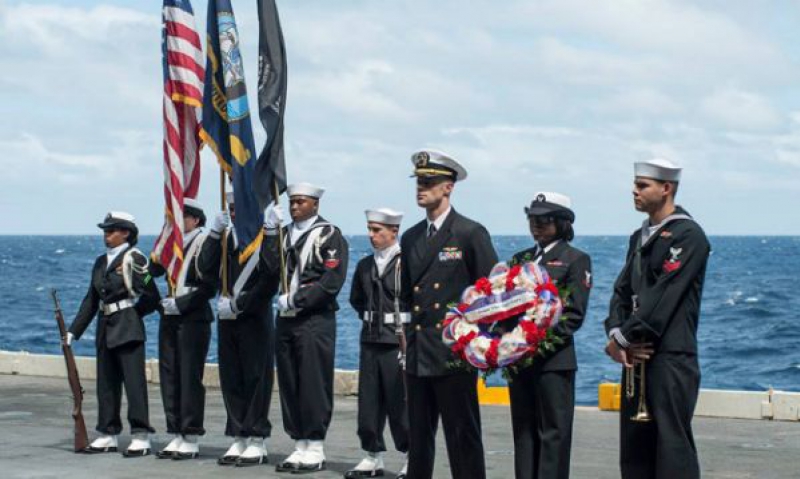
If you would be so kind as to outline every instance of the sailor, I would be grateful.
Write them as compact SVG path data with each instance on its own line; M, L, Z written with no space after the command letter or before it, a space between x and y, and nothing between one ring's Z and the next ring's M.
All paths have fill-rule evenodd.
M214 318L208 301L216 295L219 262L218 249L212 244L219 240L220 230L205 231L206 217L201 204L195 199L185 197L183 212L183 247L184 257L174 289L169 296L161 300L162 314L159 330L159 368L161 391L168 432L175 437L157 454L157 458L178 460L198 458L199 454L198 438L205 433L204 424L205 390L202 381L211 334L210 325ZM165 271L161 265L155 265L152 269L155 275L162 275ZM216 241L206 241L211 237Z
M553 328L553 332L562 342L556 346L556 350L511 370L509 385L514 443L515 478L520 479L568 479L570 471L571 444L575 402L575 376L577 365L573 336L581 326L586 315L592 282L591 261L587 254L571 245L574 235L573 224L575 220L571 199L565 195L553 192L539 192L525 210L531 234L536 243L533 247L517 253L513 257L511 264L534 262L544 269L558 288L566 292L561 320Z
M108 213L103 222L98 225L103 231L107 251L95 260L89 287L76 316L69 328L65 340L67 345L80 338L96 315L98 319L96 338L98 419L96 429L101 435L86 448L87 453L117 452L118 448L118 436L122 429L120 414L123 383L128 403L128 418L133 438L123 455L128 458L150 455L151 447L149 435L155 431L150 425L145 370L145 328L142 318L156 309L158 294L154 282L148 272L148 258L137 249L138 231L134 217L128 213L115 211Z
M488 232L482 225L459 214L451 206L450 198L457 182L466 179L467 173L463 166L447 154L431 150L423 150L414 154L411 159L415 168L417 205L426 211L426 218L404 233L401 240L402 295L411 308L411 323L407 329L408 348L406 370L410 430L408 464L408 477L416 479L431 478L433 472L436 432L441 415L452 476L458 478L485 478L485 467L477 389L477 373L465 365L457 368L458 360L443 343L441 325L449 304L458 302L464 289L488 274L498 260Z
M669 160L657 159L636 164L633 197L636 210L648 215L641 228L630 236L626 263L615 283L605 326L609 339L605 350L613 360L625 366L622 379L625 385L629 371L635 371L635 392L632 398L622 394L620 442L620 461L622 478L700 478L700 469L691 424L699 390L700 372L697 356L697 331L706 266L710 253L710 245L702 229L686 210L674 203L682 170ZM643 403L652 419L648 422L634 421L642 392L645 396ZM643 379L638 372L640 362L645 362ZM639 386L640 380L645 383L644 391Z
M384 474L384 454L386 447L383 437L383 431L387 416L395 448L404 455L408 450L408 420L406 411L403 372L399 361L400 349L399 335L410 318L407 305L400 302L400 246L398 242L398 234L403 214L387 208L366 210L367 228L374 253L360 260L354 274L351 289L350 302L363 322L360 338L358 401L358 435L366 455L355 467L345 473L344 478L376 477ZM405 478L407 466L404 464L397 478Z
M214 220L214 231L225 231L218 243L227 242L225 267L220 269L222 286L217 305L218 317L218 356L221 389L227 414L225 435L233 438L232 446L217 460L220 465L252 466L267 462L266 438L270 437L272 427L268 417L274 380L274 326L272 308L272 299L279 285L278 275L269 275L259 260L259 254L253 254L242 264L239 260L240 245L234 228L228 226L235 217L234 192L227 192L228 213L221 211Z
M319 202L325 190L308 183L288 185L292 223L282 229L284 255L282 260L279 251L279 230L284 213L279 205L269 207L265 216L265 236L261 253L269 274L280 274L281 263L285 263L288 288L282 288L277 302L278 312L276 323L276 353L277 371L284 429L295 442L295 451L276 467L277 472L307 473L325 469L324 442L333 411L333 381L336 326L336 312L339 308L336 298L345 281L348 263L348 245L339 229L319 215Z

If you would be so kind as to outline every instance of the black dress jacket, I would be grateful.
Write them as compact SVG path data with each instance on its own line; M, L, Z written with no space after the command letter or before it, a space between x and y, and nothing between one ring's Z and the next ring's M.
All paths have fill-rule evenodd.
M289 227L284 227L283 232L287 245L285 252L286 258L287 277L290 283L293 274L298 265L301 253L310 233L316 228L325 228L319 237L320 243L318 248L312 247L312 253L299 278L298 289L292 299L295 308L299 309L298 316L306 316L324 312L337 311L339 307L336 297L346 281L349 253L348 244L338 228L329 223L320 216L311 228L302 235L292 247L288 241ZM275 234L264 236L261 252L265 267L269 274L280 275L281 261L279 251L279 236Z
M363 322L360 339L362 343L377 343L399 345L395 323L385 323L386 314L393 315L395 312L395 299L398 288L397 274L400 263L400 254L396 254L385 267L383 274L379 275L373 254L359 260L352 281L350 300L351 305L358 313ZM398 311L408 313L408 307L400 298Z
M108 266L106 253L98 256L93 266L90 285L77 314L68 330L79 340L96 315L98 319L96 343L99 348L105 340L105 346L110 349L134 342L143 342L147 339L142 318L157 308L158 294L154 282L148 272L136 272L138 268L145 269L148 262L146 257L136 249L129 247L115 257L112 263ZM137 268L133 269L132 288L135 294L132 296L125 284L122 273L122 263L126 253L131 255ZM127 299L138 300L134 307L126 308L109 315L104 315L99 305L116 303Z
M692 219L676 219L668 223L654 233L648 242L640 247L640 230L635 231L630 238L626 264L615 283L608 317L605 322L606 333L618 327L626 340L653 342L657 352L697 353L697 333L702 293L707 262L710 254L710 245L701 227ZM677 207L675 214L689 215L683 208ZM636 294L636 308L633 298ZM641 256L637 260L637 250Z
M554 352L548 353L543 357L535 357L534 367L542 371L568 371L578 369L573 336L581 326L586 315L592 282L591 261L587 254L562 240L542 255L539 266L544 267L551 279L560 290L566 290L567 294L564 302L561 319L553 328L554 333L564 341ZM537 247L514 254L511 264L520 264L535 259Z
M452 209L437 233L428 239L427 232L427 221L423 220L404 233L401 239L402 261L402 297L411 309L411 323L407 328L407 372L419 376L439 376L465 372L464 368L453 367L453 361L457 359L443 342L441 325L449 306L458 303L464 290L480 278L488 275L498 259L488 231L480 224L461 215Z

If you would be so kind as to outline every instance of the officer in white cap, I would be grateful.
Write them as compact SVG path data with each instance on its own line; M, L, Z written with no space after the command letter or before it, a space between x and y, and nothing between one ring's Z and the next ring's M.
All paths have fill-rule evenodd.
M400 300L400 246L398 242L398 234L403 214L387 208L365 210L369 238L374 252L359 261L352 280L350 302L363 322L360 338L358 409L358 435L366 455L354 468L346 472L344 477L348 479L379 476L384 474L384 454L386 447L383 437L383 431L387 416L395 448L404 455L408 450L408 422L405 399L403 372L397 356L401 355L399 338L410 318L407 305ZM406 467L405 463L397 477L405 478Z
M123 428L120 415L122 387L124 383L128 406L128 417L133 438L123 455L127 457L139 457L151 454L150 435L155 430L150 426L145 371L145 328L142 318L157 308L158 292L149 274L147 257L136 248L138 232L134 217L128 213L116 211L107 214L103 222L98 225L103 231L107 251L96 259L93 267L90 284L79 310L64 339L67 345L80 338L96 315L98 319L96 336L98 419L96 429L101 435L88 446L85 453L117 452L118 448L118 436Z
M277 276L267 273L257 254L251 255L243 265L239 263L240 246L235 230L230 224L235 218L235 200L233 191L226 193L229 213L221 212L216 216L214 229L224 232L217 244L227 243L225 272L220 268L220 280L223 287L217 303L218 319L218 354L221 389L227 414L225 435L234 439L231 446L218 460L219 465L251 466L266 463L268 458L266 440L271 434L272 426L268 417L272 395L274 371L274 326L271 299L276 293L279 282Z
M519 478L568 479L570 470L571 444L575 402L575 376L577 365L573 336L581 326L586 315L592 282L591 261L587 254L571 245L574 235L573 225L575 218L571 199L564 194L553 192L538 192L525 210L531 235L536 245L513 255L511 265L533 262L544 268L558 288L569 292L560 322L553 327L553 333L563 341L554 350L520 365L512 371L509 385L514 443L515 476Z
M605 328L609 338L605 351L611 358L624 366L622 382L626 382L629 374L635 374L636 393L632 399L623 394L621 409L620 459L622 479L661 477L700 478L700 470L691 424L699 389L700 373L697 357L697 331L705 272L711 247L702 229L686 210L675 204L675 197L681 177L681 168L666 159L635 163L633 196L635 209L648 215L641 228L631 234L626 263L615 284ZM638 386L640 379L646 382L644 402L651 418L650 422L641 422L631 419L636 415L642 391ZM639 377L639 365L643 361L645 378Z
M467 170L450 155L434 150L421 150L411 156L416 182L416 198L418 206L425 210L426 217L403 234L401 241L402 280L401 293L411 309L411 322L407 330L408 344L406 370L410 432L408 463L408 478L425 479L432 477L434 464L435 434L441 416L448 449L452 477L484 478L485 474L484 452L482 444L480 414L477 395L477 375L475 371L451 366L457 359L443 343L440 328L450 303L458 302L464 289L488 274L497 262L497 257L488 232L482 225L459 214L451 206L450 200L456 183L467 178Z
M172 295L161 300L162 318L159 328L159 368L161 392L168 432L174 437L156 456L160 459L193 459L199 457L199 437L205 434L204 423L205 391L202 380L211 334L210 325L214 318L209 303L216 293L218 278L219 257L213 241L207 241L208 237L218 238L221 231L205 229L206 217L201 204L194 198L185 198L183 212L183 262ZM156 277L166 273L162 265L154 264L151 270Z
M275 468L279 472L307 473L325 469L324 442L333 412L333 389L337 302L336 298L346 279L348 263L348 245L339 229L319 215L319 202L325 190L309 183L298 183L287 186L292 222L283 229L285 262L289 290L280 292L276 325L276 362L284 428L295 442L295 451ZM261 253L268 271L275 276L280 275L281 261L278 245L279 231L283 217L282 209L276 205L268 208L265 217L265 237Z

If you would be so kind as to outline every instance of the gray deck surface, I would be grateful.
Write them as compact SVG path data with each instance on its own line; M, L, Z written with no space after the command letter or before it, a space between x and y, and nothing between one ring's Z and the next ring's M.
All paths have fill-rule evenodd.
M56 379L0 375L0 478L75 478L98 477L131 478L180 477L299 477L291 474L277 474L272 465L247 468L223 468L216 465L216 458L226 450L230 442L223 435L225 412L219 390L209 389L206 416L207 435L201 441L201 459L190 461L156 460L153 456L127 460L118 454L78 455L71 452L71 399L65 379ZM800 478L800 423L696 418L694 424L704 478ZM618 414L580 408L576 414L572 461L572 478L618 478ZM334 416L326 444L329 470L306 476L317 478L338 478L360 458L356 428L356 398L336 397ZM482 408L488 479L513 478L513 458L509 411L506 407L490 406ZM270 461L274 464L291 452L292 443L282 430L278 402L275 396L271 415L274 431L270 443ZM150 389L151 420L155 428L163 433L155 436L154 447L165 444L163 413L157 386ZM440 430L435 477L442 478L450 477L446 452ZM84 408L88 427L93 429L96 407L93 382L88 382ZM387 468L396 472L402 459L395 452L387 455ZM120 446L127 446L128 436L124 431Z

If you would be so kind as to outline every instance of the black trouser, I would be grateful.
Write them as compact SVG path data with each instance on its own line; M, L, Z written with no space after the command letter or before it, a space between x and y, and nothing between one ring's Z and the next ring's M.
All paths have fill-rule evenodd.
M399 452L408 452L408 421L405 402L404 380L398 357L399 346L391 344L371 343L361 343L359 374L358 401L358 434L363 450L373 453L387 451L383 436L384 427L388 416L390 428L395 447Z
M334 311L304 316L284 318L279 316L276 322L277 341L276 346L277 371L284 429L293 440L324 440L330 423L333 410L333 386L336 327Z
M269 437L271 433L271 425L268 416L272 395L274 376L274 329L271 310L261 316L241 316L234 320L218 320L218 349L220 380L227 416L225 432L226 436L259 437Z
M515 478L520 479L568 479L570 472L570 461L572 432L574 413L574 383L575 371L541 371L534 367L528 367L512 375L509 387L514 444Z
M629 400L623 392L621 410L621 451L620 458L622 479L695 479L700 477L699 463L691 426L692 419L699 391L700 371L696 355L675 353L656 353L646 364L646 392L647 406L653 421L644 423L631 421L631 417L636 413L639 399L639 377L637 372L636 396ZM622 385L626 380L626 372L623 372Z
M104 434L115 435L120 434L122 427L120 415L123 382L128 405L128 419L132 433L155 432L149 423L149 414L145 368L145 354L143 342L133 342L111 349L107 348L101 340L96 353L98 414L97 431Z
M162 316L159 329L159 368L162 398L167 426L167 432L171 434L196 435L203 435L205 431L204 426L205 388L202 383L204 368L210 341L210 324L205 321L186 321L177 316Z
M452 477L458 479L485 479L484 451L482 443L480 414L477 393L477 373L459 373L444 376L423 377L407 374L408 408L410 431L408 477L412 479L427 479L432 477L435 457L435 440L439 419L441 415Z

